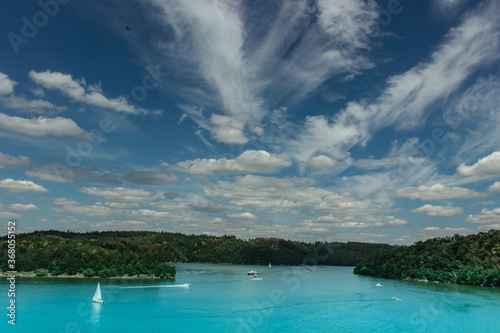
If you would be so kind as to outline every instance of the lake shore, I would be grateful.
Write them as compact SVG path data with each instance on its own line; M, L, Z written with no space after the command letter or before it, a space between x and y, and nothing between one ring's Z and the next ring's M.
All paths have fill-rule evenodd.
M15 278L61 278L84 279L126 279L130 280L137 279L161 279L160 277L156 277L145 275L123 276L119 276L115 277L105 278L97 276L91 277L84 276L83 274L67 275L54 275L40 276L36 276L33 271L29 272L19 272L15 273ZM4 272L0 272L0 278L4 278L12 276L10 273ZM174 277L166 280L173 280L176 278Z

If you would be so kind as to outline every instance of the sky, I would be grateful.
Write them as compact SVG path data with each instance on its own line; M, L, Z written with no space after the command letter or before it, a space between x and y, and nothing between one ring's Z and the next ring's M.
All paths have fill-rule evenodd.
M139 1L87 0L6 1L0 16L0 219L5 225L0 234L7 234L7 221L17 220L17 233L53 229L83 232L97 230L140 230L178 232L189 234L234 235L241 238L272 237L304 241L352 241L407 244L434 237L483 232L500 227L500 0L378 0L143 0Z

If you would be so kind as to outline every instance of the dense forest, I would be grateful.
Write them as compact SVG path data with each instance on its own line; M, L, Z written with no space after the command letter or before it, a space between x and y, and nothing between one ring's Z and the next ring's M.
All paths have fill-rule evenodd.
M331 243L308 243L272 238L259 238L246 241L232 236L185 235L178 233L156 232L95 232L83 233L52 231L39 231L31 233L16 235L16 271L32 271L41 276L49 274L53 276L64 274L71 275L80 274L99 277L146 275L168 278L175 277L175 268L167 263L186 262L213 263L279 265L334 265L355 266L360 260L378 252L390 249L391 245L352 242L344 243L335 242ZM0 259L0 269L7 272L7 238L3 236L0 240L0 251L3 259Z
M398 279L410 279L434 281L483 286L493 286L500 287L500 230L491 230L487 232L465 236L455 235L451 237L437 238L417 242L411 246L395 246L391 250L380 252L362 260L353 271L357 274Z

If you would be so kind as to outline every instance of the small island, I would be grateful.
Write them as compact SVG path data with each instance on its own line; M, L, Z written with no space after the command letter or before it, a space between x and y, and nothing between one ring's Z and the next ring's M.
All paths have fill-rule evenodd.
M435 238L417 242L410 246L395 246L389 250L378 253L362 260L354 269L355 274L396 279L431 281L480 286L500 287L500 230L489 230L491 231L465 236L456 235L449 237Z
M354 242L323 242L307 243L276 238L260 238L245 240L230 236L188 235L179 233L135 231L90 232L84 233L49 230L16 235L16 269L20 277L50 277L155 278L174 279L177 271L171 263L212 263L266 265L270 263L274 265L330 265L355 266L360 260L369 256L392 248L389 244L374 244ZM0 271L8 272L7 259L8 238L3 236L0 240Z

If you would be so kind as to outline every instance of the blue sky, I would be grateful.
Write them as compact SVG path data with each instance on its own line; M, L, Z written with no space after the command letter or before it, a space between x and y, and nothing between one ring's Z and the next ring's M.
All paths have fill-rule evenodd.
M228 234L244 238L275 237L307 241L358 241L408 244L431 237L475 233L500 228L500 78L499 1L435 0L424 1L304 0L289 1L199 0L97 1L8 1L1 12L0 85L0 219L18 221L18 232L48 229L81 231L96 230L158 230L187 233Z

